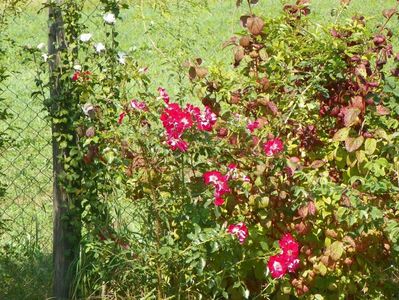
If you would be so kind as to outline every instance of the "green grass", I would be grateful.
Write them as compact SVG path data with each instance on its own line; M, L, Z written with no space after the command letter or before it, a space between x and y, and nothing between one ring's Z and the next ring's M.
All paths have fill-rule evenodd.
M7 220L8 232L0 237L0 280L5 283L0 288L0 299L44 299L49 295L51 272L52 224L52 197L50 128L40 99L32 99L31 94L35 89L34 79L35 67L33 63L24 60L23 47L27 45L35 47L40 43L47 43L47 11L37 12L40 7L40 1L32 1L23 10L20 16L11 21L8 34L17 41L0 61L8 67L10 77L3 85L5 91L2 95L13 115L8 124L0 124L0 131L7 130L15 141L0 156L0 163L8 185L6 197L0 201L0 217ZM221 44L240 29L239 17L247 12L247 7L235 8L235 0L210 0L205 6L202 0L174 0L166 1L145 0L141 1L129 1L135 3L132 8L122 13L122 21L118 20L116 27L120 34L121 49L126 52L130 51L139 64L149 68L149 76L153 79L152 88L162 85L168 89L173 97L177 94L189 90L189 79L180 72L187 71L181 66L186 60L201 57L206 65L218 64L228 69L232 61L231 49L222 49ZM349 9L340 17L345 18L354 13L365 15L375 23L382 10L394 6L396 0L353 0ZM83 22L94 35L93 42L104 42L102 14L96 7L99 1L92 0L86 8ZM339 0L314 0L312 7L312 21L317 22L329 22L335 20L330 11L338 6ZM281 0L261 0L254 10L257 15L273 16L281 12ZM397 29L397 19L393 24Z

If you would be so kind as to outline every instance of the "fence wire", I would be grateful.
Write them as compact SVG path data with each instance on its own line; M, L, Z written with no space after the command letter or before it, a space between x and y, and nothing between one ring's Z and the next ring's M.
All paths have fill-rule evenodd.
M50 295L51 280L52 248L52 166L51 129L41 99L31 97L31 93L36 90L35 81L35 64L25 50L42 44L47 45L47 17L45 9L38 13L41 6L40 2L31 0L19 5L19 13L14 16L9 14L7 28L0 33L2 54L0 58L0 65L4 68L7 78L0 83L1 110L7 110L9 116L0 123L0 136L7 138L0 152L1 181L4 186L4 194L0 199L0 220L3 226L0 236L0 280L2 284L0 288L0 299L42 299Z

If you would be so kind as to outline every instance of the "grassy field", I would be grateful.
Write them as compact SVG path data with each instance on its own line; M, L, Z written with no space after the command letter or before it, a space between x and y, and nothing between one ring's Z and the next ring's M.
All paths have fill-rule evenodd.
M51 275L52 223L52 197L50 129L41 101L30 97L35 88L35 64L24 59L23 47L28 45L34 47L41 43L47 43L47 14L45 10L37 13L40 7L40 1L31 1L22 11L20 16L11 20L8 34L17 41L0 60L8 69L10 77L3 85L5 91L2 96L7 99L7 104L13 116L7 124L0 124L0 131L7 130L14 139L14 143L9 145L5 152L0 154L0 164L3 168L8 186L6 197L0 203L1 218L7 220L8 232L0 237L1 252L7 255L0 257L0 299L44 299L49 295ZM218 64L228 68L231 61L231 50L221 48L222 43L239 30L239 17L248 11L246 7L235 8L235 0L209 0L207 4L199 0L174 0L166 1L143 0L134 2L131 8L122 14L122 20L117 22L117 29L120 33L121 50L131 53L141 66L147 66L154 90L159 85L166 87L172 96L189 89L189 79L182 75L182 63L188 59L199 57L203 58L206 65ZM372 23L383 9L392 7L396 0L353 0L348 10L343 13L342 19L354 13L365 15ZM93 33L93 41L102 42L104 38L101 10L97 8L97 1L92 0L87 5L83 22L88 27L87 31ZM339 0L314 0L312 7L312 21L317 22L327 22L334 21L331 11L338 6ZM280 13L282 5L279 0L261 0L254 10L255 14L273 16Z

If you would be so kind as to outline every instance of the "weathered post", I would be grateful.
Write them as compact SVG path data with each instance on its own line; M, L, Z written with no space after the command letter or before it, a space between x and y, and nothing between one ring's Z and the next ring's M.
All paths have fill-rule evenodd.
M53 283L53 297L58 300L71 299L69 294L72 280L71 268L74 258L74 240L69 237L68 226L63 220L68 211L68 196L60 184L60 177L63 173L63 165L60 158L66 156L65 150L62 149L57 141L57 136L65 131L62 124L57 124L53 120L60 108L60 102L63 98L63 90L61 78L62 72L62 67L61 54L66 48L63 19L60 6L64 0L50 0L49 13L49 34L48 43L49 57L50 85L50 95L51 101L50 114L52 118L52 136L53 158L53 242L53 264L54 268Z

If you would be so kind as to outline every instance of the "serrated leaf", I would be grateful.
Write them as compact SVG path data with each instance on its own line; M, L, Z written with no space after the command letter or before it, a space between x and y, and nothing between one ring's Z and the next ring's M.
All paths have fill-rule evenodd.
M340 129L334 134L333 139L333 141L345 141L347 138L349 134L350 129L349 127L345 127Z
M361 147L364 141L364 137L362 136L358 136L360 137L354 138L348 137L345 141L345 147L348 152L352 152L355 151Z

